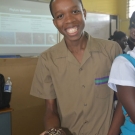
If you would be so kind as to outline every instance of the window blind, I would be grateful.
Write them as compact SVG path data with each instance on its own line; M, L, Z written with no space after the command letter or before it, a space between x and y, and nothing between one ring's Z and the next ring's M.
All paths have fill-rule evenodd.
M127 18L130 18L132 14L135 10L135 0L127 0Z

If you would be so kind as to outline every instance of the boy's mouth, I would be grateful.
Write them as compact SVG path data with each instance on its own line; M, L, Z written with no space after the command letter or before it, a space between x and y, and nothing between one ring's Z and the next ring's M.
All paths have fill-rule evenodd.
M73 34L77 32L77 27L71 27L73 28L69 28L66 30L69 34Z

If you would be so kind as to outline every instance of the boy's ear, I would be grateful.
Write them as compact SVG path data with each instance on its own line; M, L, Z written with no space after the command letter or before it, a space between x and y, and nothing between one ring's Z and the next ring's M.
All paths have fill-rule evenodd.
M86 10L84 8L83 11L85 19L86 21Z

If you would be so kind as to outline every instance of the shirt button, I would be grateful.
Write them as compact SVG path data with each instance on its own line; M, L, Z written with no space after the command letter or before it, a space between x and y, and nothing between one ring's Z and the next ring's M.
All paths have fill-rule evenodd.
M81 68L78 70L82 71L84 69Z
M82 85L83 88L85 88L85 85Z
M86 102L84 105L85 106L87 106Z

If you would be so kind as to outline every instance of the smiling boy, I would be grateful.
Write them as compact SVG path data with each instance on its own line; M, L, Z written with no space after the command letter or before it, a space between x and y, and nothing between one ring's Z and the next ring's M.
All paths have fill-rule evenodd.
M118 44L112 41L94 38L90 36L84 31L86 16L86 11L83 7L82 0L51 0L50 5L50 10L54 19L53 18L53 22L56 27L59 31L64 37L62 41L42 53L39 58L36 69L31 89L31 94L40 98L45 99L45 107L46 109L44 123L45 121L45 131L41 135L60 135L69 134L62 128L67 128L74 135L107 135L108 130L112 119L113 92L107 85L111 65L115 57L122 52Z

